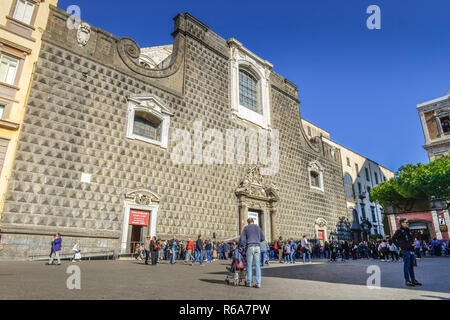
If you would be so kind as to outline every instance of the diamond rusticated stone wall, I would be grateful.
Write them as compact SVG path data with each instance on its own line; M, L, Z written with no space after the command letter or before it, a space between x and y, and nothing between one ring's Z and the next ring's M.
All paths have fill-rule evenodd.
M192 131L194 120L202 120L204 129L213 128L224 132L232 128L246 128L242 121L233 117L230 100L230 56L226 41L187 13L176 16L174 38L178 56L171 70L162 71L148 70L140 72L132 70L120 54L120 50L131 51L120 39L93 26L87 46L80 46L77 41L77 31L66 28L67 13L59 9L52 8L39 59L36 68L15 163L0 224L5 248L2 257L23 259L33 255L48 254L52 233L60 232L69 251L72 239L81 237L84 245L93 251L112 250L119 252L124 218L124 196L137 189L151 190L161 196L156 230L158 237L167 238L176 235L182 238L203 234L210 238L214 232L219 240L234 237L239 233L239 207L235 193L249 165L173 165L170 155L172 143L165 149L152 144L126 138L128 96L154 94L174 112L169 130L178 128ZM313 238L316 218L323 217L331 229L347 214L339 155L327 146L307 141L302 128L296 87L273 71L270 76L272 127L280 131L280 169L278 174L264 178L278 187L276 224L277 236L300 239L304 234ZM317 159L324 168L324 192L312 190L309 185L308 164ZM81 183L82 172L93 174L91 183Z

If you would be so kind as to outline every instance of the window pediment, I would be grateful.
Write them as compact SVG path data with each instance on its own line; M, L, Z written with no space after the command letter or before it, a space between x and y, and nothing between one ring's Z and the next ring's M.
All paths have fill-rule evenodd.
M128 118L127 130L126 137L135 140L139 140L166 148L168 147L168 137L169 133L170 119L173 115L173 112L157 97L153 95L147 95L145 96L137 96L129 97Z

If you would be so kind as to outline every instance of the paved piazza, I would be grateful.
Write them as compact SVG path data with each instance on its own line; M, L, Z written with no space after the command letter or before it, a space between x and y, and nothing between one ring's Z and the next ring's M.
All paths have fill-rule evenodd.
M68 290L66 284L69 275L65 272L72 263L64 262L62 266L45 266L43 262L0 262L0 300L19 299L51 299L73 300L111 299L150 300L161 299L190 300L243 299L268 300L335 299L361 299L365 300L376 299L441 299L450 300L450 258L441 258L426 258L419 261L419 266L416 270L417 278L425 285L421 287L405 288L402 279L402 262L387 263L374 260L365 260L331 263L318 260L312 264L283 265L273 262L270 266L263 269L263 285L261 289L241 287L236 288L224 284L226 262L217 262L203 266L170 265L165 262L155 267L146 265L136 261L87 261L79 263L81 271L81 290ZM366 283L369 276L366 272L369 265L379 265L381 270L381 290L371 290L367 288Z

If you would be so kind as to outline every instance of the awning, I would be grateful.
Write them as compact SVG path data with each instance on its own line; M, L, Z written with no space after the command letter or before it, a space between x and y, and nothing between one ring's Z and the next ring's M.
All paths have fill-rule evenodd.
M428 226L425 224L412 224L414 225L410 225L409 228L411 230L417 230L428 229Z

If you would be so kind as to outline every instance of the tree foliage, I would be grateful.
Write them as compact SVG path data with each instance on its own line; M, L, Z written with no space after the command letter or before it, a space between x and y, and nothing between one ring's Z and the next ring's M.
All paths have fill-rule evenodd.
M419 164L415 165L409 164L401 167L396 174L396 177L373 188L370 193L370 201L380 203L384 208L391 204L396 205L412 199L431 200L432 196L443 198L445 200L450 200L450 155L438 159L428 164Z

